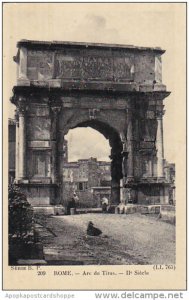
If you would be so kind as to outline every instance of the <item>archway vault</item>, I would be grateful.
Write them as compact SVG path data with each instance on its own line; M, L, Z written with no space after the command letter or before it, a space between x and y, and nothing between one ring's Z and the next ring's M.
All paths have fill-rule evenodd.
M118 204L120 199L120 181L123 177L122 168L122 161L123 143L121 140L121 136L119 132L114 128L110 125L107 122L96 119L90 119L81 121L80 117L78 122L77 118L76 117L75 119L74 117L74 122L67 123L66 132L70 131L67 129L84 128L89 127L97 131L103 135L106 139L108 139L111 151L110 155L111 163L111 203L114 204ZM64 131L63 130L62 135Z
M89 120L78 123L76 126L72 127L72 129L80 127L90 127L94 129L100 133L107 139L109 140L110 147L115 149L114 151L120 152L122 151L122 144L120 135L118 131L107 123L96 119L95 120L91 119L93 120Z

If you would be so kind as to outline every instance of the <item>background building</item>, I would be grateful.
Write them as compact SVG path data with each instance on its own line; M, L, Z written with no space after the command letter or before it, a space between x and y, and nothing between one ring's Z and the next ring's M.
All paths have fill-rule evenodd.
M174 205L176 204L175 191L175 165L174 163L170 163L165 160L164 163L164 171L165 177L169 185L169 202L170 204L174 204Z
M87 159L81 159L75 162L71 162L65 161L63 169L63 198L68 201L73 194L73 192L76 192L79 198L79 205L82 207L101 207L101 200L104 196L108 199L110 199L111 189L111 167L110 162L99 161L95 158L91 158Z

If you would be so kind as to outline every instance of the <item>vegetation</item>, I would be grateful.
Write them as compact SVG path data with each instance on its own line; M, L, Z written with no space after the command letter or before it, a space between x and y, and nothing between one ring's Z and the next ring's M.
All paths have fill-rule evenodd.
M19 188L12 184L9 186L8 195L9 225L9 264L16 264L17 260L21 258L30 258L34 243L32 227L33 227L33 210L27 199L25 194L21 192Z
M33 210L31 206L27 200L26 195L20 191L20 189L14 185L10 185L9 188L9 237L15 237L19 239L25 239L31 231L32 227L33 219Z

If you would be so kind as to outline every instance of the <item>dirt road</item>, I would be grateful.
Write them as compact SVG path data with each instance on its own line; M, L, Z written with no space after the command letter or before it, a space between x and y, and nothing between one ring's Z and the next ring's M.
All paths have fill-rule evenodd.
M113 264L133 264L171 264L175 263L175 226L161 221L154 217L137 214L130 215L98 214L82 214L70 216L59 216L48 218L46 226L51 230L42 236L45 258L49 264L71 264L75 265L80 264L98 264L102 265ZM103 233L101 237L90 237L86 235L86 229L89 221L93 222L95 226L101 229Z

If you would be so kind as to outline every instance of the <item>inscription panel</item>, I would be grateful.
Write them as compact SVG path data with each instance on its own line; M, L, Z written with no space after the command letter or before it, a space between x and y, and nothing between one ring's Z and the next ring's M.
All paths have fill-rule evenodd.
M84 57L83 60L83 78L86 79L97 79L112 80L113 78L113 62L112 58L100 57L90 56L88 57Z
M55 71L55 77L59 79L59 78L68 79L77 79L82 78L82 57L78 56L64 55L64 53L59 53L56 55L55 66L56 64Z
M28 79L33 80L44 81L52 79L56 79L88 81L92 80L95 81L120 81L124 82L126 81L130 82L135 81L141 83L152 83L156 78L156 82L161 82L161 58L160 58L148 53L142 54L119 51L106 51L100 50L96 51L88 49L84 50L73 49L69 50L64 49L59 51L51 51L46 50L42 51L36 50L29 50L27 60L27 73Z

